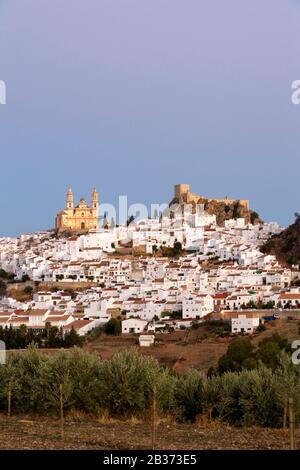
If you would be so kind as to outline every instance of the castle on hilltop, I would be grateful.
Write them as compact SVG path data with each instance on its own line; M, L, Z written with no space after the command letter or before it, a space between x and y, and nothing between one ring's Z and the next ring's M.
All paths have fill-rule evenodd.
M94 188L92 195L92 205L90 206L86 203L84 199L80 199L79 203L75 208L73 193L70 187L67 194L66 208L57 214L56 219L56 232L60 234L69 232L74 233L85 233L92 229L97 229L99 222L99 196L97 190Z
M226 196L225 198L207 198L190 192L190 186L187 184L177 184L174 189L174 195L171 204L180 204L182 207L186 204L190 204L195 211L197 205L202 205L207 214L216 216L217 225L223 226L225 221L231 219L244 218L246 223L248 223L256 217L258 220L258 215L250 210L249 200L245 199L231 199Z
M200 204L207 200L208 203L213 202L227 204L229 205L238 202L234 199L230 199L226 196L225 198L212 198L208 199L203 196L197 195L190 192L190 188L189 184L179 184L175 185L174 192L174 198L177 200L179 204L183 204L196 203ZM237 200L241 206L248 210L249 210L249 200L243 199Z

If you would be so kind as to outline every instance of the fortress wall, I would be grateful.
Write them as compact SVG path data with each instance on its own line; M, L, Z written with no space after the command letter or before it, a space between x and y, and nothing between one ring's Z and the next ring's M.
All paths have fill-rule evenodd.
M195 193L190 192L190 188L189 184L179 184L175 185L174 192L174 197L180 201L178 202L185 203L197 203L199 199L207 199L203 196L194 194ZM241 206L248 210L250 207L249 200L245 199L239 199L241 200L236 199L220 198L210 198L206 201L211 202L223 203L230 205L234 204L238 201Z

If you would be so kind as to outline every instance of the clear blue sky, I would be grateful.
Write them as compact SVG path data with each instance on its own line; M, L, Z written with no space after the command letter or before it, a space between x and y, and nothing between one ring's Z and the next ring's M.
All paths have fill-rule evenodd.
M193 191L207 196L249 198L253 207L267 220L276 220L285 225L291 221L295 211L300 212L300 106L291 105L291 81L300 78L300 0L108 0L0 0L0 79L7 83L7 104L0 107L0 235L12 235L53 227L56 212L64 207L67 186L71 183L77 197L90 196L93 185L97 186L102 201L115 203L120 194L127 194L131 202L168 202L172 196L174 183L189 182Z

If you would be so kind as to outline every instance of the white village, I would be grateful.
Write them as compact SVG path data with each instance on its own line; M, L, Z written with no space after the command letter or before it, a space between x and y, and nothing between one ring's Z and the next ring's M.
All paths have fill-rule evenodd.
M184 218L182 210L174 214L157 214L157 217L137 220L130 224L116 225L105 221L105 226L84 230L86 222L79 222L83 233L71 233L58 237L55 231L45 231L13 238L0 238L0 268L13 277L15 285L22 289L22 280L35 286L32 298L26 301L17 300L7 294L0 301L0 327L20 328L23 324L29 329L43 331L47 324L61 328L65 332L74 329L81 337L114 317L121 321L122 334L138 334L141 347L154 344L156 331L170 332L179 329L191 328L194 323L209 319L231 320L231 333L252 333L264 319L286 318L291 310L300 306L300 288L292 286L299 276L299 271L283 265L274 256L261 253L260 248L272 235L280 233L283 229L275 222L252 223L241 217L225 220L223 225L217 224L216 215L207 213L201 205L201 210L192 211ZM59 217L66 216L68 211L83 211L81 216L84 220L88 206L83 199L74 209L73 195L70 189L67 196L67 209ZM98 207L98 196L95 189L93 194L94 210ZM186 185L181 185L188 203ZM72 286L73 292L68 292L68 286Z

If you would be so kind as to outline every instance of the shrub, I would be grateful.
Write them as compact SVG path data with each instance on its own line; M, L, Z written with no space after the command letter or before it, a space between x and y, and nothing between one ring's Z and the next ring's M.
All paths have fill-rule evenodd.
M103 379L103 361L95 354L89 354L78 348L74 348L66 355L67 367L69 371L69 375L72 385L72 405L76 408L97 416L99 413L99 409L105 407L105 398L101 393L99 385Z
M183 375L179 377L175 386L175 401L178 413L179 418L193 422L195 421L196 417L202 410L202 403L204 392L204 381L205 379L203 375L194 369L191 369Z
M121 321L115 318L111 318L107 323L105 326L105 331L107 334L114 335L116 336L121 334L122 328L122 326Z
M232 372L228 372L221 376L220 387L220 392L219 396L220 398L216 404L216 408L218 416L232 425L240 425L243 416L242 411L241 405L239 400L240 398L241 377L241 373Z
M284 351L289 352L291 351L291 347L288 341L276 333L275 332L272 336L265 338L259 342L257 349L255 352L249 338L243 337L237 339L233 341L230 344L226 353L219 359L218 368L218 373L223 374L221 373L232 371L240 371L243 369L254 369L261 363L274 370L279 366L281 353Z
M282 423L282 406L280 402L277 398L279 383L272 371L265 367L263 367L256 370L250 371L246 371L241 374L240 391L240 399L239 399L242 409L242 417L241 424L248 426L279 427Z
M153 386L159 375L161 368L156 360L151 357L140 357L137 352L132 350L124 350L114 355L110 361L105 361L103 369L103 381L99 384L101 389L101 393L105 400L106 405L111 413L121 415L128 412L140 411L149 408L152 396Z
M34 289L30 286L26 286L23 291L25 295L26 294L30 294L28 295L32 294L33 290Z
M227 353L220 358L218 365L218 369L219 373L223 373L229 371L238 371L242 369L243 365L243 361L250 357L253 352L253 347L249 339L244 337L233 340L230 344L228 348Z
M65 410L69 410L74 404L74 385L71 376L71 371L68 362L68 356L66 352L60 352L57 354L48 358L47 362L43 364L41 378L43 385L43 390L44 396L41 405L42 410L46 411L54 412L59 415L60 405L60 384L63 388L63 406Z
M280 364L280 358L283 351L289 352L291 349L290 345L286 339L281 337L278 333L273 333L272 336L265 338L260 341L256 354L257 359L263 362L267 366L275 370Z
M63 404L65 411L77 409L97 417L103 408L111 414L124 415L149 412L153 396L153 388L156 384L158 410L162 413L171 413L179 419L194 422L198 414L205 413L211 418L220 418L231 425L240 426L251 426L278 427L282 425L284 409L288 398L294 398L296 420L300 418L300 372L298 367L293 365L287 353L280 353L279 364L275 371L260 363L255 370L242 369L236 372L226 372L218 376L212 370L207 378L199 371L191 369L181 376L173 370L162 366L152 357L140 356L136 350L124 350L114 355L110 360L102 361L98 355L88 353L78 348L49 355L40 353L33 344L26 352L9 354L7 364L0 366L0 410L7 410L7 392L9 381L12 385L12 413L51 413L58 415L60 403L60 385L63 385Z
M257 332L262 332L266 330L266 327L264 323L260 323L258 327L256 329Z
M7 365L1 366L0 381L0 389L2 390L1 401L1 408L7 407L7 384L11 380L13 389L12 398L12 405L17 411L24 412L38 412L44 407L45 397L44 393L45 379L43 373L48 362L48 358L38 352L34 346L31 346L26 352L21 354L17 353L13 353L9 355Z
M221 377L214 374L213 367L207 374L208 380L204 380L203 399L203 411L205 411L209 417L211 419L218 416L217 405L221 398L220 393L221 395Z
M87 334L85 338L88 342L92 342L97 340L102 334L105 330L105 326L103 325L101 325L96 327L89 332Z

